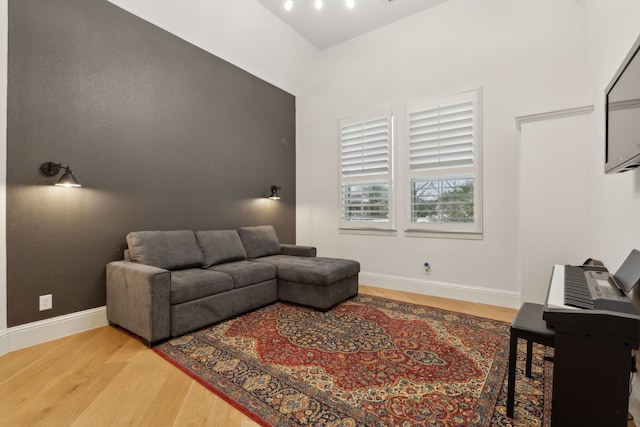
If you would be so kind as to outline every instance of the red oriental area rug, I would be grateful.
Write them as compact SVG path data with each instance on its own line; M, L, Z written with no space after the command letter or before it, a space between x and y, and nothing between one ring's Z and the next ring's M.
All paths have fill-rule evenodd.
M512 420L506 417L506 373L508 357L509 325L503 322L369 296L360 295L325 312L279 302L261 309L164 343L154 350L262 425L269 426L505 426L514 425ZM549 368L543 376L542 348L535 347L534 379L525 378L520 365L517 382L516 425L542 425L545 418L545 403L550 397L543 391L550 381Z

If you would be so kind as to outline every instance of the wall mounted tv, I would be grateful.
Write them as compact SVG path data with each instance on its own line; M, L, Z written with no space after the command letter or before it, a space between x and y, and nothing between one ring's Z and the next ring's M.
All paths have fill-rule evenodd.
M605 91L606 126L605 149L605 173L609 174L626 171L640 166L640 36L636 41L607 87Z

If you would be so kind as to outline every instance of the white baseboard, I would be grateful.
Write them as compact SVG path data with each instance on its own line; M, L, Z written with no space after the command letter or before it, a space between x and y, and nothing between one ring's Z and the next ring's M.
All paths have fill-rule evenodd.
M2 329L4 330L0 330L0 356L1 356L9 352L9 340L8 335L9 337L8 329Z
M359 281L364 285L368 285L383 288L402 291L436 296L461 300L501 306L512 308L520 308L520 293L512 291L506 291L487 288L441 282L421 280L410 278L372 273L361 272L359 276Z
M81 332L107 325L106 306L96 308L82 311L14 327L12 327L0 332L0 356L9 352L35 345Z
M108 325L105 306L14 327L0 331L0 356L6 353L99 327ZM359 279L362 284L383 288L436 296L515 308L520 307L520 294L516 292L441 282L421 280L397 276L360 272Z

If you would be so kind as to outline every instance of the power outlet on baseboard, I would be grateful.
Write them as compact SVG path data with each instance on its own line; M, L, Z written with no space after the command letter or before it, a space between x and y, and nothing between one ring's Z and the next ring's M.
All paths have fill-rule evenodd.
M48 295L43 295L39 296L39 310L41 311L48 310L52 309L52 294L46 294Z
M424 262L423 267L424 265L424 272L426 275L430 275L431 273L431 267L432 267L430 263L428 262Z

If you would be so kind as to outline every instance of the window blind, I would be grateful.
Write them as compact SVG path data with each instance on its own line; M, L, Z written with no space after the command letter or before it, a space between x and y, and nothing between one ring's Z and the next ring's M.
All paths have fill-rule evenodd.
M389 172L390 155L390 117L384 117L373 120L341 127L342 167L342 176L361 176L383 174Z
M411 212L411 222L416 223L469 223L474 221L474 176L462 176L454 178L411 179L411 188L410 204Z
M458 104L409 113L409 143L410 147L409 166L411 171L421 171L441 169L456 167L472 167L474 163L474 151L473 102L465 102Z
M388 221L389 217L389 183L384 182L378 182L358 184L343 184L341 197L342 201L342 220L352 222L373 222Z

